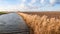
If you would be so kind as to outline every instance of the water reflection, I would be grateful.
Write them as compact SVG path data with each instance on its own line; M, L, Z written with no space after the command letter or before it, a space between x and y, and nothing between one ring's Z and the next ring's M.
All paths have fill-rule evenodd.
M17 16L19 15L15 13L11 13L9 14L1 15L0 18L0 33L5 33L18 32L23 32L28 31L28 28L21 16Z

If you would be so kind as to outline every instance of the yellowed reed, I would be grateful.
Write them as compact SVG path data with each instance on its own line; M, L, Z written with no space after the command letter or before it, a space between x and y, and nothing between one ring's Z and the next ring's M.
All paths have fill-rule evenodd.
M49 16L43 15L44 16L36 15L38 14L33 15L22 13L17 13L22 16L26 23L30 28L30 34L60 34L60 19L58 19L54 17L52 18L53 17L49 18L47 17Z

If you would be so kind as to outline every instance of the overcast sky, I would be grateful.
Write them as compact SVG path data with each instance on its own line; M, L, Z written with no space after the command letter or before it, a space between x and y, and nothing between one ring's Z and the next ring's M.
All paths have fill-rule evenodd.
M60 2L59 0L0 0L0 11L19 11L17 10L22 11L60 11ZM59 2L55 2L58 1L59 1Z

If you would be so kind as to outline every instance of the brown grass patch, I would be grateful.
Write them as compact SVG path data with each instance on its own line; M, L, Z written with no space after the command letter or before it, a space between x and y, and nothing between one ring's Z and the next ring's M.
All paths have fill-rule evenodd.
M59 19L54 17L48 18L48 16L44 15L41 16L36 14L34 15L27 14L23 13L17 13L21 16L22 16L26 23L30 28L30 34L60 34L60 17Z

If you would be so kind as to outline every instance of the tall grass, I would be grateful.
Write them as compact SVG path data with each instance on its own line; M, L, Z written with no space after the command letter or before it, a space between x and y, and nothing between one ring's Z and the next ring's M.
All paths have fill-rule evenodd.
M60 15L59 17L58 15L59 19L55 17L48 18L48 16L44 15L41 16L36 14L34 15L27 14L23 13L17 13L21 16L22 16L26 23L30 28L30 34L60 34Z

